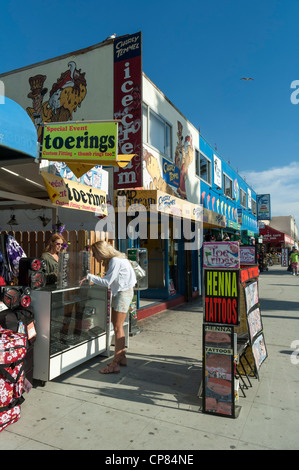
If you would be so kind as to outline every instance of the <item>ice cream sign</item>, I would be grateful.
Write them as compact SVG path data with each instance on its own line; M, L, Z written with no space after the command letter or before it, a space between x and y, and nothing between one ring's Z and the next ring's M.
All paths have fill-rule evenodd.
M205 242L203 245L203 267L208 268L218 268L235 269L240 267L239 243L235 242Z

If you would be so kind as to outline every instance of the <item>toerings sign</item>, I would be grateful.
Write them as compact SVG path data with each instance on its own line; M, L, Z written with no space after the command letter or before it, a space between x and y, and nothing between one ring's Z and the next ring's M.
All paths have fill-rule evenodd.
M67 163L80 162L94 165L101 165L101 161L116 162L118 153L118 123L114 121L110 122L87 122L83 121L79 123L46 123L43 128L41 155L42 159L58 161L62 161Z
M69 180L56 175L41 171L41 176L42 176L51 201L55 206L81 210L95 213L97 215L107 215L106 193L102 190Z

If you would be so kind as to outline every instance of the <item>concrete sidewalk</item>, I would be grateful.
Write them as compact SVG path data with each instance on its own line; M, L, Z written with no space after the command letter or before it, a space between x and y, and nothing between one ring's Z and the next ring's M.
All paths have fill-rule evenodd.
M138 322L141 333L130 338L130 345L128 353L128 367L123 367L120 374L100 375L98 370L110 360L99 356L42 387L38 387L25 394L25 401L21 408L21 419L0 433L0 450L55 450L60 449L132 451L141 450L166 450L237 449L257 450L268 449L299 449L299 402L297 392L299 380L299 366L295 350L299 350L299 277L294 277L283 268L272 266L269 271L260 275L260 291L261 307L268 357L260 369L260 380L252 379L253 387L246 391L246 398L240 397L241 412L237 419L217 417L200 413L201 402L197 395L202 375L202 329L203 313L200 299L163 312ZM290 346L297 339L298 345Z

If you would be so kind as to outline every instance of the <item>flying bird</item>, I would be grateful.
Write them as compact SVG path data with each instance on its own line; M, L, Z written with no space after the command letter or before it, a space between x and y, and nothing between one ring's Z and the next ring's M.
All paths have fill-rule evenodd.
M107 37L106 40L113 39L116 37L116 33L113 33L113 34Z
M246 78L248 77L244 77L239 80L245 80L246 81L250 80L254 80L254 79L250 77Z

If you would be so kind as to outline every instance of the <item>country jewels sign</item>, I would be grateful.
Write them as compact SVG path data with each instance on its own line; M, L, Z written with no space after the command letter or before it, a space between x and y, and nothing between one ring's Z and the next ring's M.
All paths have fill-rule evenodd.
M97 213L97 215L107 215L106 196L105 192L96 188L92 187L63 178L56 175L41 171L41 176L42 176L48 193L52 203L57 206L92 212Z
M117 144L118 126L117 122L83 122L77 123L46 123L43 127L42 152L42 159L61 161L67 162L80 162L93 164L93 166L101 164L101 160L110 161L115 161L117 158Z
M145 210L150 210L183 218L187 218L194 221L202 222L202 206L188 202L177 197L168 194L161 191L155 190L122 189L114 191L114 206L117 211L125 211L129 209L138 211L138 206L144 206Z
M204 301L205 323L216 323L224 325L228 325L237 326L240 322L239 317L240 307L239 303L240 299L239 291L240 287L239 270L231 270L207 269L204 269Z
M162 158L163 179L167 182L166 183L177 188L179 187L180 173L180 171L178 167L173 163L164 158Z

